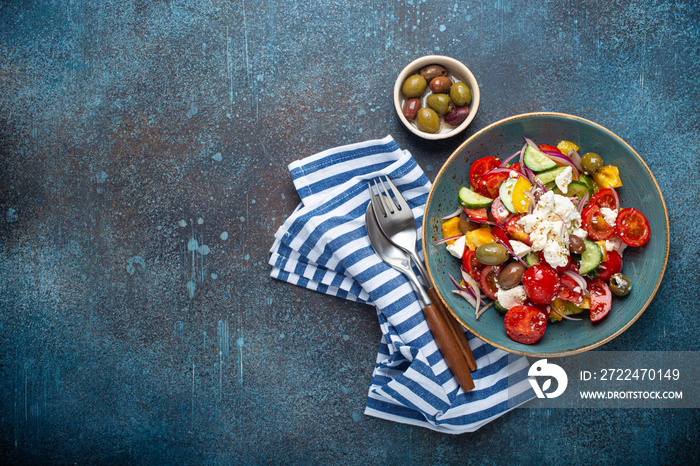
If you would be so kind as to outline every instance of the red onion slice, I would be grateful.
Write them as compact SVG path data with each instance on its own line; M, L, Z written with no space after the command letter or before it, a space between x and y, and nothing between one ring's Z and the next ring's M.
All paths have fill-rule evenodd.
M564 319L572 321L580 321L583 319L579 318L573 318L566 315L561 314L555 310L553 309L550 311Z
M588 201L589 197L588 193L585 193L582 197L578 202L577 209L578 213L581 214L585 207Z
M526 178L525 177L525 175L518 171L512 168L508 167L500 167L491 170L486 173L503 173L514 174L520 177Z
M466 291L461 290L457 289L458 290L452 290L452 294L453 293L462 297L471 305L476 309L476 301L473 296L472 296Z
M580 275L570 270L567 270L562 273L575 281L581 288L582 292L587 290L587 284L584 278Z
M438 245L446 242L451 240L455 240L465 235L456 235L458 236L447 237L435 242L434 245Z
M469 291L466 287L462 286L452 275L448 273L448 276L454 285L459 289L465 291Z
M476 304L475 309L478 314L480 308L482 299L481 296L481 290L478 284L474 278L465 270L463 266L460 266L460 272L463 279L465 283L469 285L473 291L476 298Z
M614 194L615 202L615 210L618 211L619 211L620 207L620 199L618 194L615 190L614 188L610 188Z
M577 151L573 150L571 150L567 155L575 165L579 172L582 172L583 170L581 162L581 158Z
M552 153L548 151L545 155L554 161L570 167L573 169L575 179L579 179L580 176L579 171L573 162L567 157L560 154L558 155Z
M518 151L507 158L501 163L500 167L503 168L507 166L507 165L512 159L520 154L520 151Z
M475 314L476 319L480 319L478 318L488 309L493 306L495 301L485 306L479 311Z
M458 208L456 211L449 215L441 218L442 221L447 220L455 217L461 214L462 208Z

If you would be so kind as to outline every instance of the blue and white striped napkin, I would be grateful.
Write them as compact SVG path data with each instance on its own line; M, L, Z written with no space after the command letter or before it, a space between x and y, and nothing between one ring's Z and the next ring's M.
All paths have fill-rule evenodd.
M378 140L373 140L331 149L291 163L289 169L302 202L276 233L271 252L272 277L335 296L375 305L383 335L371 380L365 414L380 418L429 428L437 431L456 434L473 431L535 396L527 380L528 363L525 357L513 355L487 344L467 332L467 337L479 367L472 374L476 388L465 394L451 374L432 337L415 294L405 277L388 266L374 253L366 233L364 218L369 199L367 182L384 173L392 179L411 207L420 229L430 183L409 152L400 149L391 136Z

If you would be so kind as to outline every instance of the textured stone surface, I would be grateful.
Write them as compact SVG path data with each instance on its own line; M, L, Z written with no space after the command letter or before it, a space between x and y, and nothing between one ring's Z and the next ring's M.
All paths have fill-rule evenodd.
M698 156L699 138L700 9L695 1L583 1L579 2L371 1L97 1L3 1L0 10L0 452L3 462L110 463L400 463L433 464L473 462L503 464L517 459L527 463L679 463L698 455L698 410L515 410L473 434L454 437L365 417L362 412L380 333L373 310L269 279L267 256L274 232L299 202L285 165L328 147L392 134L402 148L410 150L431 178L462 140L488 124L515 113L550 110L575 114L600 123L623 137L642 155L657 178L669 208L672 248L665 278L653 304L627 332L606 346L606 350L698 350L697 262L700 258ZM391 91L396 74L412 59L437 52L465 61L481 83L482 105L472 125L461 136L438 143L420 140L401 127L392 107Z

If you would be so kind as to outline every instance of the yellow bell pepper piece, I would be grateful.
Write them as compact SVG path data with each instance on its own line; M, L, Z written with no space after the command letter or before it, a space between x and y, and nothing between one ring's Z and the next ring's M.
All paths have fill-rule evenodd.
M620 176L619 171L617 167L612 165L608 165L603 167L596 173L592 175L594 180L602 189L607 188L618 188L622 186L622 182Z
M466 233L465 241L468 248L473 251L477 249L480 245L491 243L495 243L496 241L495 237L491 233L490 227L481 227L483 228L476 229Z
M459 217L454 217L442 223L442 230L443 238L446 238L456 236L460 236L464 233L459 229L459 224L460 220ZM445 244L449 245L454 243L457 239L445 242Z
M577 152L579 151L579 146L572 142L564 140L563 140L558 143L556 147L564 154L568 154L571 150L573 150Z
M578 306L577 306L570 302L557 297L552 301L551 305L556 312L551 312L549 319L552 322L557 322L562 320L562 315L574 315L583 312L584 309L590 309L590 300L586 297L584 297L582 303Z
M595 243L599 245L601 250L603 254L601 262L605 262L607 260L608 256L607 249L606 250L605 240L601 240L599 241L595 241Z
M530 190L532 186L528 180L523 177L519 177L513 189L512 199L513 207L517 213L527 213L530 202L530 200L525 194L525 192Z

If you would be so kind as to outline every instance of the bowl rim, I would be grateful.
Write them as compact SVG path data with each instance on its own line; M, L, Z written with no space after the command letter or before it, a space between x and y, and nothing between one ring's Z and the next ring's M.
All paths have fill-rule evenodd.
M658 183L645 161L625 140L615 133L599 124L587 119L573 115L559 112L531 112L511 116L497 121L478 131L458 146L443 164L435 178L436 180L440 178L453 158L475 139L495 127L511 121L529 117L543 117L552 116L578 120L591 125L611 135L625 145L638 159L646 170L656 189L660 198L663 209L666 233L666 241L664 254L663 267L652 292L649 297L632 319L614 333L599 341L589 345L566 351L545 354L508 348L491 341L465 322L450 308L436 284L432 272L425 257L426 267L431 283L443 305L462 326L479 338L495 347L511 353L534 357L564 357L582 353L604 345L620 335L630 327L645 311L657 293L666 270L670 249L670 228L668 212L662 192ZM425 246L427 239L429 218L424 214L422 225L422 241ZM433 180L426 202L426 211L434 192L435 183ZM424 247L424 255L427 248Z
M472 72L465 64L454 58L441 55L427 55L418 58L412 61L404 67L397 77L394 86L393 94L394 108L399 118L405 127L414 134L424 139L431 140L440 140L452 137L460 133L469 126L475 117L480 104L480 95L479 84ZM401 86L410 73L431 63L442 64L459 71L457 74L469 85L472 95L472 101L469 106L469 114L465 120L458 126L448 132L440 133L426 133L419 130L410 122L405 118L401 105Z

